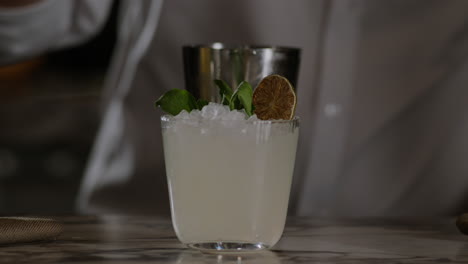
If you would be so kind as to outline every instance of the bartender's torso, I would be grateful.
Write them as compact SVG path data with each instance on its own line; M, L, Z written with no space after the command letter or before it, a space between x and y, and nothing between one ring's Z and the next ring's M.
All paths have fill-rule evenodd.
M468 67L468 1L407 0L361 0L347 1L319 0L273 1L269 0L241 1L200 0L196 1L171 0L163 2L149 1L123 1L121 8L120 38L107 84L107 101L103 124L86 176L80 201L82 208L112 212L135 212L168 213L168 198L158 118L159 113L153 107L153 101L170 88L184 88L181 45L217 42L240 44L261 44L299 47L303 50L298 85L298 114L302 119L300 139L290 205L290 214L360 217L367 216L439 215L454 213L462 207L468 188L468 141L464 135L468 135Z

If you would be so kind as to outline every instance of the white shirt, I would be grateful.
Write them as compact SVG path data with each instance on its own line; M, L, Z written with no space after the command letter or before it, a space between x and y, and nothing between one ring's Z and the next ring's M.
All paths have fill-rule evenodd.
M455 214L465 207L464 201L468 191L468 139L468 123L465 117L468 110L468 59L468 0L438 1L362 0L230 1L209 0L187 1L128 0L121 3L118 42L106 84L105 99L106 109L78 200L79 209L88 212L139 213L168 213L168 199L160 134L159 112L153 109L153 102L166 90L184 87L181 46L185 44L215 42L261 44L301 47L302 55L298 86L298 114L303 119L290 205L290 214L357 217L374 216L425 216ZM81 41L102 24L108 9L108 1L49 0L43 4L29 8L26 15L10 15L8 11L0 11L0 39L10 38L8 42L0 41L0 63ZM83 31L64 26L35 28L37 35L24 35L24 31L46 16L54 16L59 25L85 25ZM16 26L14 37L6 33L4 23ZM22 42L41 44L25 46L19 51L11 52ZM57 8L40 8L45 5L56 5Z

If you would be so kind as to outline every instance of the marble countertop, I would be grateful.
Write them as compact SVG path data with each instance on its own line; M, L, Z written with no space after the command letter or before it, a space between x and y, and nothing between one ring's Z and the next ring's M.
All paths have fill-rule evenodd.
M0 263L175 263L179 264L188 263L192 264L203 263L266 263L270 264L283 263L436 263L468 263L468 238L457 231L453 219L425 222L418 221L408 222L374 220L358 221L329 221L306 218L289 218L283 237L273 250L239 256L235 255L207 255L184 247L176 238L169 220L145 217L95 216L58 217L65 225L65 232L55 241L0 246Z

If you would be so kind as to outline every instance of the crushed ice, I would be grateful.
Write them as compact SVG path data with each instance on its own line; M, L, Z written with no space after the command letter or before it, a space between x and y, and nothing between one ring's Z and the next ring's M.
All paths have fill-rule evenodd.
M171 119L177 122L170 122L170 125L166 124L166 129L168 129L172 132L182 131L185 133L206 135L204 136L229 135L237 136L242 135L251 135L255 137L259 140L263 138L269 138L270 133L274 132L284 134L290 132L292 127L291 124L287 123L282 124L278 123L274 125L275 129L272 130L272 125L268 123L256 123L261 120L255 115L248 117L244 110L230 110L228 106L215 103L210 103L201 110L192 110L190 113L184 110L177 115L172 117Z
M202 121L212 120L235 121L239 121L244 120L255 121L259 119L255 115L250 117L250 119L244 110L230 110L228 106L216 103L211 102L200 110L193 110L189 113L184 110L182 111L176 116L174 118L179 120Z

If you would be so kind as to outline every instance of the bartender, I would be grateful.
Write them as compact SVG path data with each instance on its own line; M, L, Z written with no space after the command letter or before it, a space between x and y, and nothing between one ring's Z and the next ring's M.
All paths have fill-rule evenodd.
M298 114L303 119L290 205L291 215L344 216L348 217L391 216L438 216L458 213L468 206L468 114L468 0L404 0L258 0L254 1L200 0L121 0L120 4L118 38L105 85L102 120L77 200L78 210L88 213L149 213L167 215L169 210L158 112L153 109L153 101L168 89L184 87L181 47L186 44L220 42L238 44L262 44L299 47L302 53L298 84ZM12 63L49 51L83 43L99 30L107 19L111 0L0 0L0 64Z

